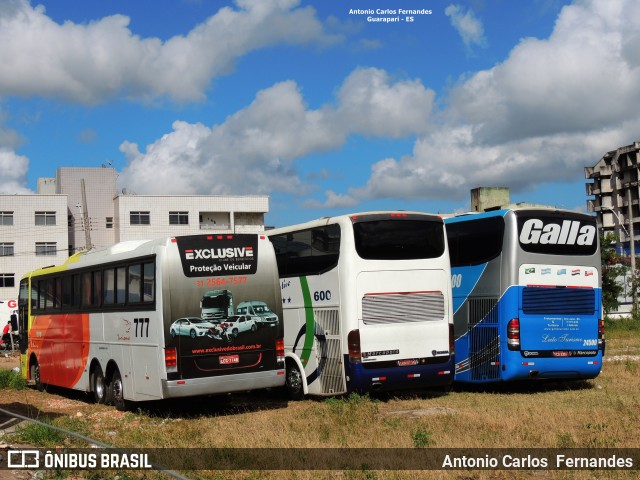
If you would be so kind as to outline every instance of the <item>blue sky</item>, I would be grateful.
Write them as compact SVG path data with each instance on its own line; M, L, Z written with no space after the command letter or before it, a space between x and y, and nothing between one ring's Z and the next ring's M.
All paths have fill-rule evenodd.
M378 209L405 209L445 213L470 209L469 189L480 186L509 186L512 201L542 203L585 211L584 166L592 166L608 151L640 139L640 21L640 3L635 0L478 0L451 2L443 0L257 0L217 1L195 0L0 1L0 193L34 192L37 178L54 176L57 167L114 165L119 174L117 186L139 194L268 194L271 200L266 224L279 226L333 214ZM406 21L407 14L355 14L364 9L429 10ZM401 23L369 22L368 17L402 17Z

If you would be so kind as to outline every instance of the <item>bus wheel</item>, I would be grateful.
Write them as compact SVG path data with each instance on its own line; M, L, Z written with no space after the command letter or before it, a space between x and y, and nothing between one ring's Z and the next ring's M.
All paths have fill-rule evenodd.
M107 388L102 370L98 364L95 368L92 374L91 381L91 386L95 403L98 404L102 404L106 403L107 393Z
M38 391L44 391L44 385L41 381L40 371L40 367L36 359L30 366L30 377L34 382L35 386Z
M304 392L302 375L298 367L294 362L288 361L286 365L286 377L285 386L288 397L292 400L300 400L304 398Z
M124 399L123 382L119 370L116 368L113 373L111 381L109 385L110 394L110 398L114 405L118 411L127 411L129 407L129 402Z

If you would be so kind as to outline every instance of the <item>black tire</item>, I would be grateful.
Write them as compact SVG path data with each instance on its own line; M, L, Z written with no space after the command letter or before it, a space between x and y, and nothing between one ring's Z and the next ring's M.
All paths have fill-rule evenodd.
M176 334L175 330L172 329L170 332L171 335L174 339L176 335Z
M193 339L195 339L197 335L196 334L195 328L194 330L193 328L190 332L190 337Z
M96 404L105 404L107 401L107 395L108 387L105 380L104 375L100 366L98 365L94 370L91 376L91 387L93 395L94 400Z
M121 375L118 369L116 368L112 376L111 380L109 384L109 390L110 394L109 396L111 401L118 411L127 411L130 406L130 402L124 399L124 391L122 379Z
M257 330L257 327L255 323L251 326L251 331L254 332Z
M232 330L232 334L233 338L237 338L238 334L239 333L237 328L235 328Z
M296 364L292 361L288 361L286 365L286 374L285 389L290 400L302 400L304 397L304 390L302 373Z
M39 391L45 391L45 385L41 381L40 371L40 367L36 359L30 366L30 377L34 382L35 388Z

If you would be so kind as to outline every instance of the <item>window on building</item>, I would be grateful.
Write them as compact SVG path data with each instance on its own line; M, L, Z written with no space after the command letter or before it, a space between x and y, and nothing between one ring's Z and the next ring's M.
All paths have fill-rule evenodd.
M68 227L72 228L74 225L74 219L73 215L68 215Z
M15 274L13 273L0 273L0 287L15 287Z
M108 229L112 229L113 227L113 217L106 217L106 222L105 227Z
M55 256L57 252L57 242L36 242L36 256Z
M131 211L130 214L130 225L150 225L150 211Z
M0 214L0 225L13 225L13 212L11 211L1 211Z
M35 226L48 225L56 225L56 212L48 211L35 211Z
M184 211L175 211L173 212L169 212L169 225L189 225L189 219L188 212Z
M0 243L0 257L3 257L14 256L14 244L15 243L12 242L8 243Z

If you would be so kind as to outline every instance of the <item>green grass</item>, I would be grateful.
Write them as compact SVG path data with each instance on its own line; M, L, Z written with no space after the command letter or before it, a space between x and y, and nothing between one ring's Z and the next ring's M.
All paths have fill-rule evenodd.
M62 444L66 437L66 435L59 431L49 427L54 423L49 418L41 418L39 423L27 423L16 427L15 436L19 441L32 445L48 448L57 446Z
M605 330L607 335L633 332L640 333L640 319L625 318L619 319L612 319L608 317L605 317Z
M27 386L27 381L21 376L19 372L15 372L12 370L0 370L0 390L6 389L17 390L24 390Z

